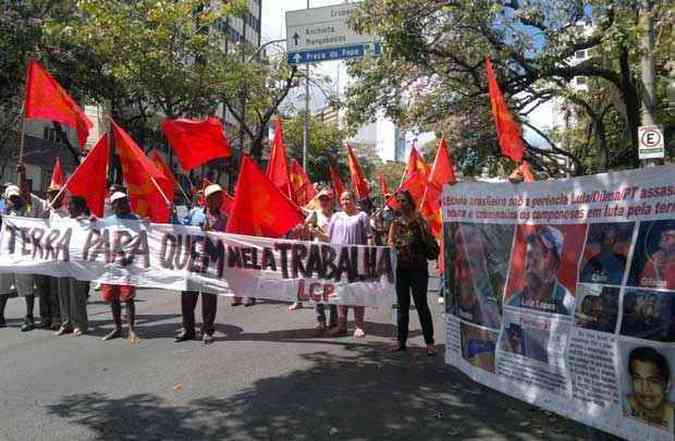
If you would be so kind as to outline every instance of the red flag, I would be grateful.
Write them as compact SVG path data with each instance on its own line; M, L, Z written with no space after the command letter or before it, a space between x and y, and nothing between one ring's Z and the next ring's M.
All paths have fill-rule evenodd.
M523 161L519 167L523 176L524 183L525 182L534 182L535 180L534 176L530 169L529 164L527 161Z
M66 189L74 196L82 196L86 201L89 209L96 217L103 217L104 206L107 190L108 162L109 156L108 137L104 134L84 158L82 162L69 178L65 185Z
M433 235L438 238L442 236L442 222L440 214L442 189L445 184L455 184L456 180L452 163L450 158L446 140L444 138L440 141L438 150L429 176L428 181L420 207L420 212L429 224Z
M178 182L168 166L160 154L157 150L153 148L149 155L150 158L153 163L164 175L168 179L172 186L170 193L172 195L174 194L176 189L178 186Z
M357 158L350 145L347 145L348 151L348 165L350 170L351 180L351 185L357 199L360 200L369 197L369 187Z
M418 206L423 197L426 186L426 182L423 176L419 172L415 172L396 190L399 192L407 189ZM395 194L387 200L387 205L394 209L398 209L398 205L395 199Z
M216 158L228 158L231 154L230 142L225 135L222 123L218 118L210 117L205 120L175 119L164 119L161 124L161 128L167 138L168 142L176 153L182 169L188 171L200 166Z
M135 214L148 218L157 223L168 223L170 215L170 208L173 198L173 186L169 179L153 163L127 133L113 122L112 126L116 150L119 157L132 209Z
M413 146L411 150L410 154L402 180L401 185L408 179L416 172L422 175L425 180L428 178L430 171L429 167L424 160L415 147Z
M286 151L283 139L283 120L278 117L272 145L271 157L267 165L266 175L281 192L292 200L293 194L290 179L290 173Z
M390 193L388 186L388 185L383 174L380 174L378 177L379 190L382 197L385 195Z
M89 135L89 131L93 126L92 122L88 119L84 112L53 77L49 74L45 68L36 61L31 59L27 65L24 111L24 118L37 118L55 121L76 130L80 146L84 146Z
M291 163L290 180L293 193L293 200L298 206L302 207L309 203L316 195L317 193L313 185L302 166L294 158Z
M490 100L498 138L502 154L517 162L522 161L525 148L521 137L522 131L510 112L507 104L497 82L490 59L486 56L486 68Z
M222 204L220 208L221 213L222 213L229 217L231 213L232 205L234 201L234 199L232 196L225 192L223 192L223 200Z
M523 161L512 173L507 179L513 183L524 182L534 182L535 178L531 170L527 161Z
M57 157L53 170L53 172L50 183L48 188L53 189L59 189L63 186L65 181L63 172L60 160L61 159Z
M226 232L230 233L268 237L283 237L296 225L303 222L304 218L301 211L295 204L282 194L269 178L260 171L254 161L244 155L242 159L241 168L236 188Z
M334 195L334 201L339 201L340 197L345 190L344 184L343 183L338 172L333 166L329 166L329 171L333 189Z

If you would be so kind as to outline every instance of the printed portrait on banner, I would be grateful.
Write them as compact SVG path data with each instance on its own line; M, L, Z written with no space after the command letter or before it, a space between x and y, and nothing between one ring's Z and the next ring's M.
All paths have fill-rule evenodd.
M672 350L668 351L663 348L640 343L622 342L622 364L624 379L622 387L623 395L623 415L661 430L673 433L675 417L674 392L672 385L673 377L672 369L675 364L675 355Z
M621 286L625 274L635 222L624 222L622 223L597 223L589 226L586 244L580 267L580 282L607 285Z
M645 221L641 222L632 262L630 276L628 284L632 286L654 288L675 291L675 220L667 220L663 221Z
M452 239L445 242L452 256L451 264L446 269L448 276L449 290L453 297L446 308L464 320L493 329L499 329L501 322L503 290L506 279L513 238L514 227L510 225L499 225L458 223L446 227L446 232Z
M583 245L587 225L519 225L516 230L516 237L511 259L511 264L504 305L563 315L571 315L574 310L577 278L577 268Z

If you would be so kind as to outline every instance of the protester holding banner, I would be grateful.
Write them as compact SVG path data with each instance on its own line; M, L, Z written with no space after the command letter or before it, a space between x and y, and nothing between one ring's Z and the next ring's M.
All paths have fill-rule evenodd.
M211 184L204 189L204 194L206 201L206 207L197 206L189 212L183 223L187 225L199 226L205 231L211 231L224 232L227 225L227 218L221 211L224 196L222 188L217 184ZM196 291L183 291L181 297L181 309L183 320L183 327L175 342L181 342L196 339L194 311L200 292ZM205 345L213 342L214 326L217 308L217 294L201 292L202 300L202 338Z
M61 317L61 325L56 334L58 336L72 332L74 336L79 336L85 334L88 328L87 305L87 300L89 293L90 283L87 281L81 281L71 277L60 279L62 288L59 294ZM71 196L68 209L70 214L70 218L79 223L85 222L89 215L85 199L79 196Z
M121 301L125 303L128 328L128 339L130 343L136 342L137 338L135 331L135 287L128 285L101 284L101 300L111 304L112 314L115 328L102 339L106 341L120 337L122 332ZM114 214L104 219L105 224L114 224L121 220L136 220L140 219L136 215L132 213L127 194L117 191L110 196L110 202L112 210Z
M305 220L305 224L310 234L310 238L315 241L321 241L321 238L326 236L329 222L333 214L333 209L332 192L327 189L323 189L317 196L320 204L320 208L311 212ZM327 325L325 310L325 305L321 303L316 304L317 322L317 329L322 332L329 328L331 329L337 327L337 305L329 305L329 319Z
M420 320L426 345L426 353L431 356L435 355L432 317L427 301L427 292L429 277L427 255L427 242L435 241L427 223L417 211L412 195L406 190L396 193L396 201L399 207L400 216L395 219L390 227L388 241L390 246L397 250L396 289L398 307L397 312L398 346L394 348L395 352L406 351L409 323L410 295L411 291Z
M327 227L327 235L319 234L324 240L329 240L331 244L347 245L372 245L372 239L369 219L366 213L358 210L355 202L353 193L349 191L344 191L340 197L340 204L343 210L332 215ZM347 322L349 305L340 305L338 309L338 326L332 330L331 335L335 336L347 334ZM353 335L358 338L365 336L365 324L364 319L365 311L365 307L361 306L353 306L355 322L356 328Z
M67 291L67 283L64 279L42 275L35 275L36 292L39 298L39 304L41 320L40 327L46 329L58 330L61 326L60 301L61 291ZM48 218L50 221L64 219L68 217L68 212L64 204L64 195L61 191L61 185L64 183L53 177L50 185L47 190L47 200L44 200L32 194L31 195L32 204L36 204L45 208L42 217ZM60 163L57 162L58 170L60 170ZM58 174L56 168L54 175ZM63 180L62 174L59 180Z
M30 193L25 174L25 167L21 162L17 166L17 173L19 177L20 186L10 185L6 186L4 197L7 208L7 214L17 216L21 216L43 218L49 215L49 205L46 201ZM26 307L26 317L20 331L25 332L32 330L35 326L33 312L34 308L35 290L35 276L30 274L14 274L14 281L18 296L25 297ZM7 297L3 297L0 301L0 317L4 317L4 308L6 304Z

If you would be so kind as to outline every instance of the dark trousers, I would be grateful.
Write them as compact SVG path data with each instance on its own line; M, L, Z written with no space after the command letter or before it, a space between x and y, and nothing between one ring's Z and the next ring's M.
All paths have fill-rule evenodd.
M68 283L64 279L43 275L35 275L35 280L36 288L39 298L39 306L41 319L46 322L56 322L60 321L60 292L68 287Z
M328 305L319 303L321 304L316 304L315 310L317 314L317 321L326 323L326 315L325 311L327 305L329 309L329 324L337 324L337 305L331 304Z
M410 294L412 291L412 296L418 313L424 337L425 344L434 344L433 331L433 326L431 314L427 301L427 292L429 277L428 270L423 270L413 271L397 269L396 288L398 307L397 317L398 339L400 344L405 345L407 340L409 324Z
M195 335L195 316L194 312L200 292L194 291L183 291L181 298L181 306L183 322L183 327L186 333ZM214 331L214 325L217 307L217 294L201 293L202 299L202 334L213 335Z

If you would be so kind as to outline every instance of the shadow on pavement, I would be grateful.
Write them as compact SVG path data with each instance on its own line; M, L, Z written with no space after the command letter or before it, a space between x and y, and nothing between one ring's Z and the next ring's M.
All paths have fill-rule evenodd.
M57 404L49 406L49 412L94 432L95 439L127 441L146 440L182 441L187 440L414 440L432 441L453 439L514 440L571 440L581 438L582 426L542 412L521 402L478 385L456 370L445 366L441 357L425 357L420 349L404 354L389 354L382 345L345 345L345 350L338 354L321 351L301 355L312 366L283 375L260 380L235 395L227 397L208 397L182 402L179 391L168 397L146 394L115 398L99 393L69 395Z

